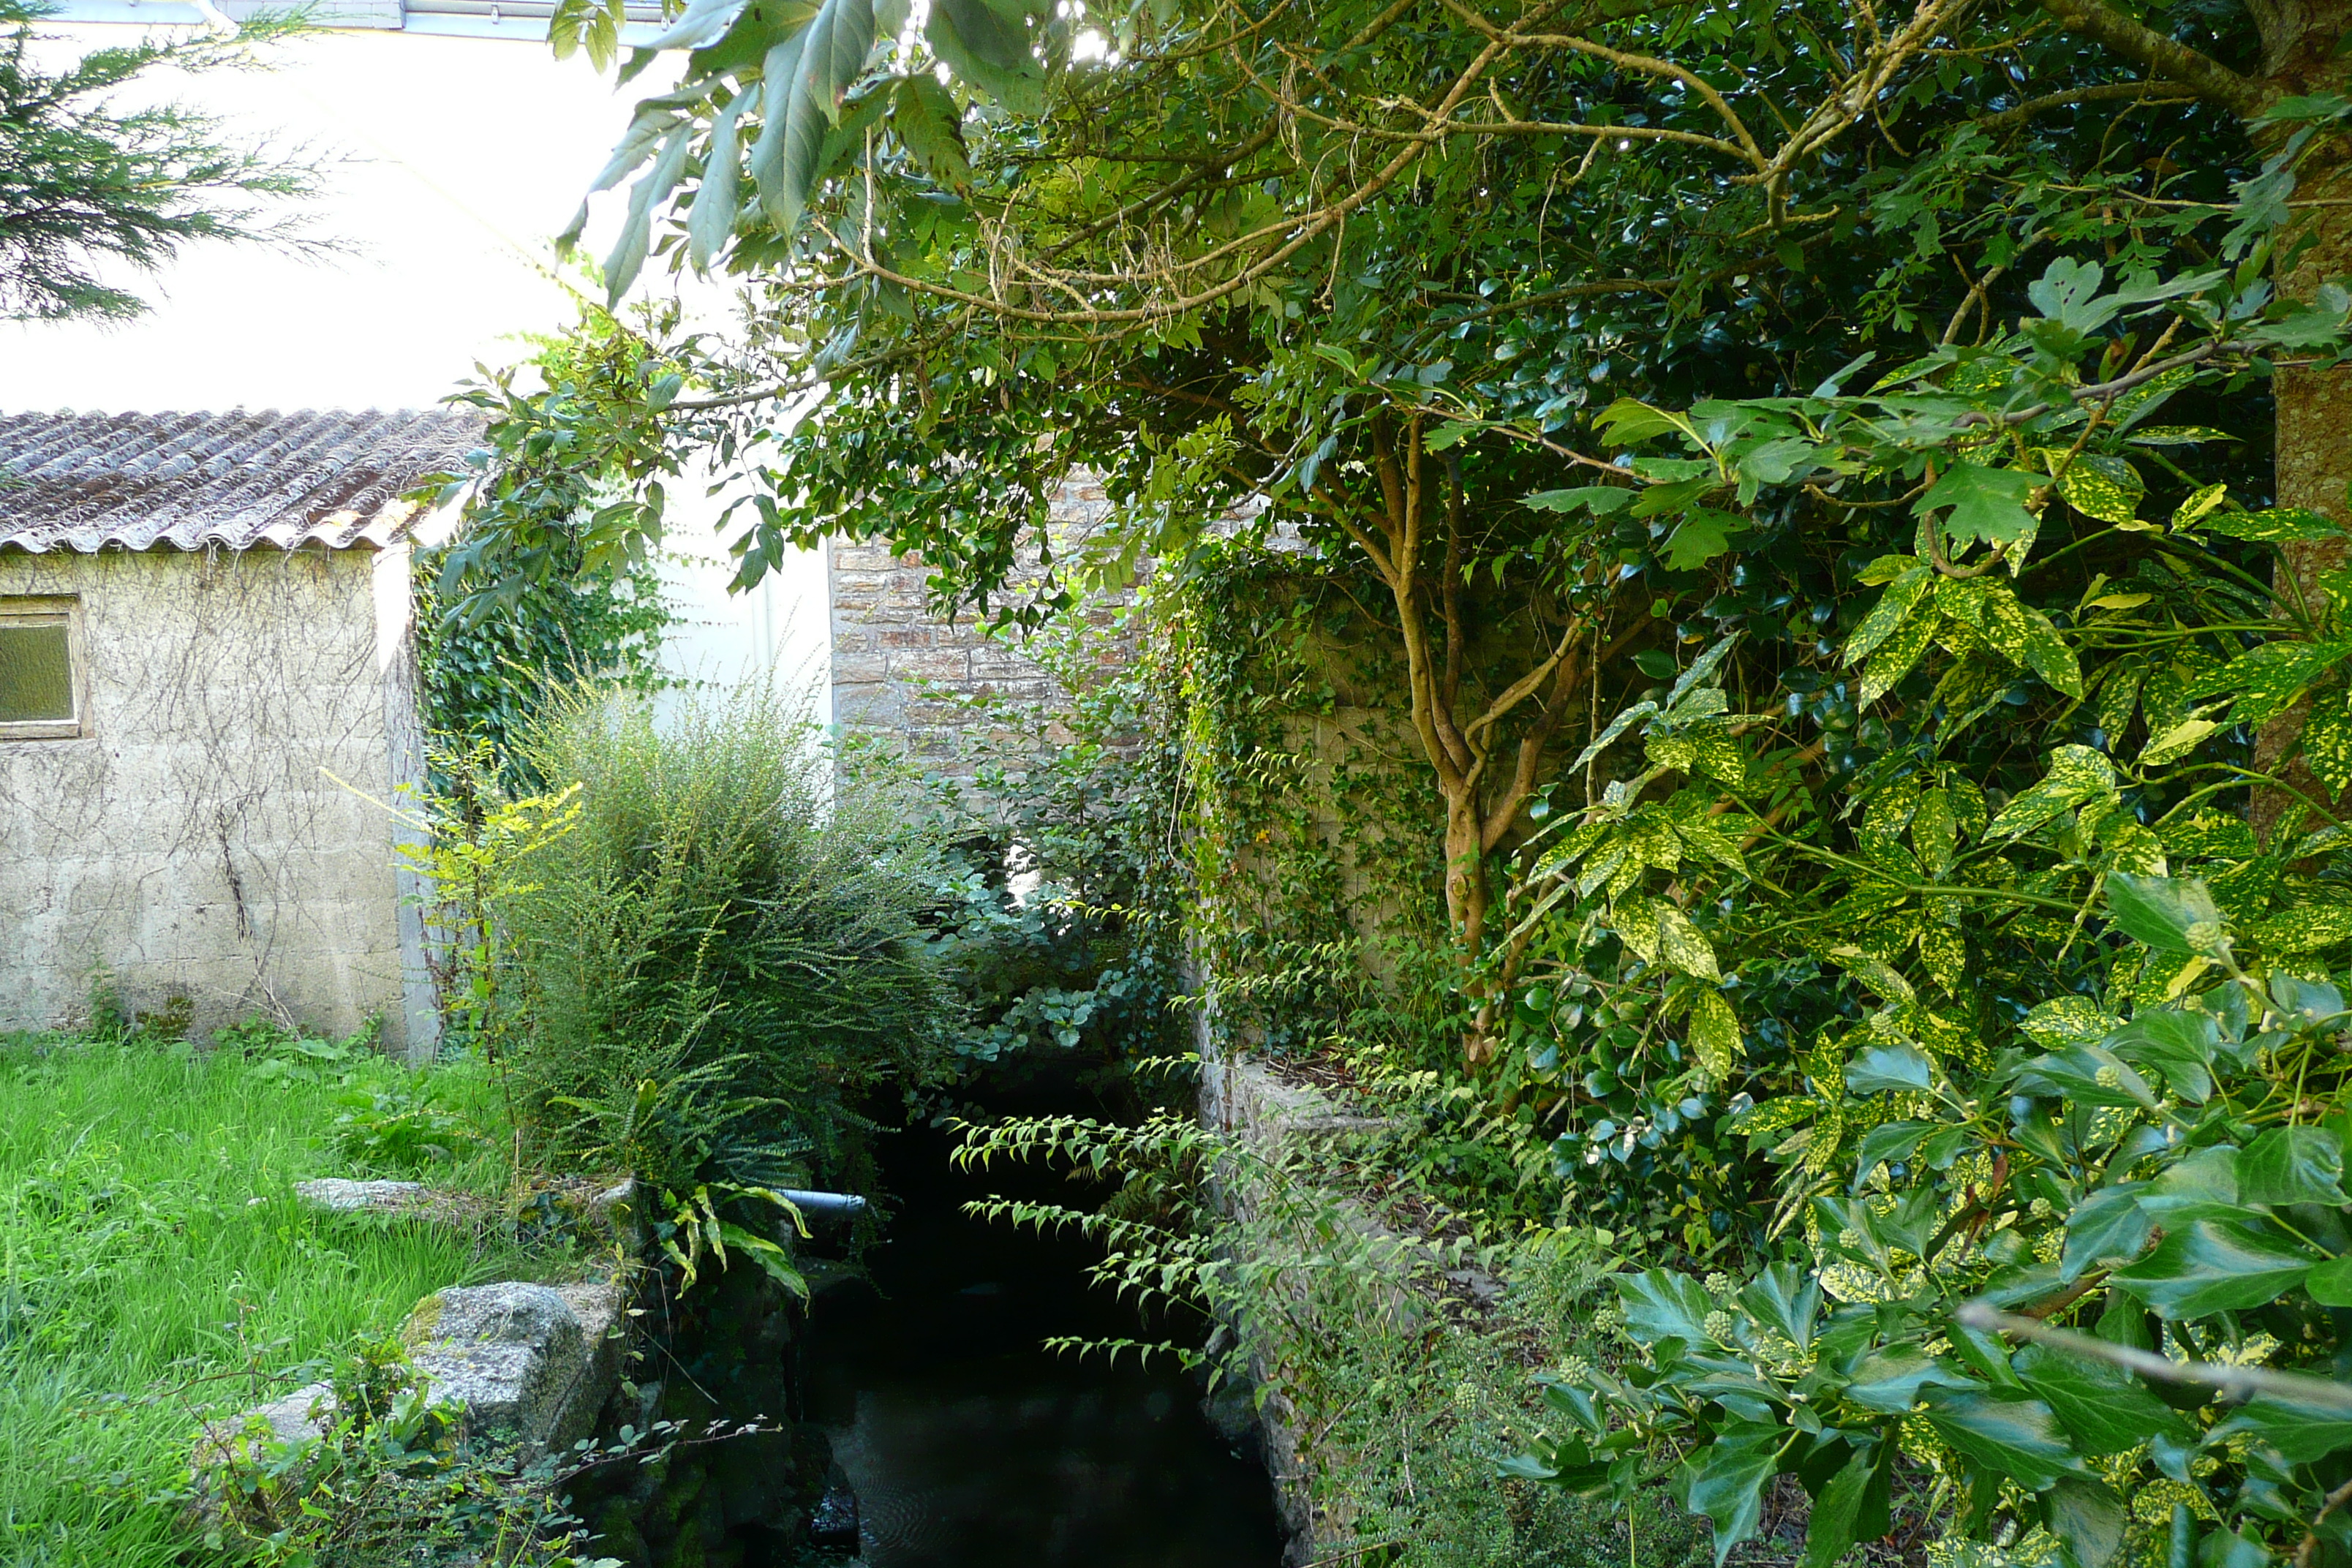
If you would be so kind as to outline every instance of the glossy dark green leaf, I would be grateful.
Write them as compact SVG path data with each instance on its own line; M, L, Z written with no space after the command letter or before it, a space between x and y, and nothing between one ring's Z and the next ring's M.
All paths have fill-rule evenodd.
M2274 1447L2291 1464L2307 1464L2352 1445L2352 1405L2282 1399L2263 1394L2239 1408L2212 1435L2212 1441L2220 1444L2239 1434L2253 1436Z
M1835 1473L1814 1502L1808 1526L1801 1568L1832 1568L1857 1541L1859 1521L1876 1468L1874 1453L1857 1453Z
M1924 1090L1932 1088L1934 1068L1923 1052L1906 1041L1872 1047L1845 1068L1846 1087L1857 1093L1872 1093L1885 1090Z
M2344 1151L2338 1139L2315 1126L2273 1128L2238 1154L2236 1164L2238 1196L2241 1203L2275 1206L2304 1203L2315 1203L2340 1206L2349 1201L2343 1191Z
M2295 1244L2235 1221L2193 1220L2168 1235L2153 1253L2112 1276L2116 1284L2167 1319L2198 1318L2216 1311L2252 1308L2274 1300L2298 1285L2317 1258Z
M2031 1344L2013 1359L2013 1367L2023 1384L2049 1405L2081 1455L2096 1458L2126 1452L2139 1446L2159 1431L2181 1435L2179 1416L2129 1373L2095 1359Z
M2062 1477L2043 1497L2043 1521L2064 1549L2070 1568L2102 1568L2114 1560L2124 1543L2126 1518L2123 1501L2106 1482L2085 1477Z
M2096 1190L2070 1210L2065 1224L2066 1237L2061 1259L2061 1279L2069 1285L2087 1270L2113 1260L2126 1262L2137 1257L2148 1240L2154 1222L2138 1203L2147 1184L2133 1182Z
M1616 1280L1626 1330L1639 1342L1653 1342L1671 1336L1689 1343L1705 1342L1704 1321L1717 1308L1699 1282L1688 1277L1663 1270L1650 1270L1639 1275L1619 1276Z
M2040 1491L2062 1476L2081 1470L2081 1462L2050 1407L2040 1400L2016 1394L1985 1393L1938 1396L1931 1402L1925 1417L1939 1436L1963 1456L1986 1470L2011 1479L2030 1490Z
M1864 1410L1893 1415L1908 1415L1923 1395L1923 1390L1938 1388L1961 1392L1983 1386L1964 1370L1928 1353L1917 1345L1902 1345L1874 1351L1853 1368L1852 1379L1840 1396Z
M1780 1455L1794 1435L1777 1427L1741 1426L1730 1428L1691 1456L1676 1474L1677 1499L1688 1511L1706 1515L1712 1522L1717 1568L1734 1548L1753 1536L1760 1513L1762 1489L1779 1468Z

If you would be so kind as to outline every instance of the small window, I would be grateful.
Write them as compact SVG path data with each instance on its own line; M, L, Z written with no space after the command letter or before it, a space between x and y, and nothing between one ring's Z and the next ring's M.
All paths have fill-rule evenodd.
M78 641L73 601L55 598L0 598L0 740L69 739L84 733L80 683L77 677Z

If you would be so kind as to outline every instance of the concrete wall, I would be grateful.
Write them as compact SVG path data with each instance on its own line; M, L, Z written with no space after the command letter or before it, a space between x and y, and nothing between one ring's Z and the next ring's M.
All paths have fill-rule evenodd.
M87 1017L93 973L108 967L127 1006L155 1014L184 996L199 1034L258 1013L341 1034L381 1015L389 1047L409 1041L390 815L325 773L383 799L415 765L414 736L395 735L409 687L405 552L262 550L244 553L0 552L0 595L76 595L80 603L88 728L80 740L0 742L0 1030L61 1026Z

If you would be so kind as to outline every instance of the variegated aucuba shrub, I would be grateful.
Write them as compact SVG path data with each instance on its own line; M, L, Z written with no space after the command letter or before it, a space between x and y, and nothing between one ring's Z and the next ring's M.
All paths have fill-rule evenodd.
M1512 1019L1527 1094L1567 1123L1553 1155L1576 1200L1631 1209L1686 1266L1623 1275L1616 1342L1549 1382L1557 1427L1513 1468L1588 1490L1671 1480L1727 1552L1756 1531L1766 1487L1789 1474L1811 1496L1808 1568L1885 1531L1897 1481L1950 1562L2249 1567L2269 1556L2352 1557L2352 1408L2326 1379L2352 1297L2346 1200L2342 964L2352 952L2352 838L2327 804L2351 783L2351 572L2315 573L2315 593L2272 593L2267 552L2342 536L2315 512L2242 508L2171 457L2221 433L2148 426L2155 405L2241 353L2252 272L2105 289L2100 269L2061 261L2032 290L2042 315L1976 350L1946 349L1884 377L1871 394L1612 411L1626 446L1673 441L1682 456L1631 458L1633 483L1552 500L1611 515L1647 510L1697 550L1792 507L1862 546L1837 579L1873 595L1820 658L1756 658L1723 637L1600 731L1552 796L1556 815L1511 900L1525 961ZM2167 367L2118 347L2117 323L2169 315L2159 341L2193 356ZM2267 326L2332 361L2344 324L2274 315Z
M1935 1058L1892 1029L1843 1065L1842 1102L1868 1121L1838 1191L1809 1194L1792 1217L1790 1255L1742 1284L1659 1269L1621 1276L1617 1364L1564 1368L1547 1383L1558 1426L1514 1471L1583 1489L1624 1489L1668 1472L1684 1503L1713 1519L1719 1555L1752 1534L1772 1478L1798 1476L1813 1499L1805 1561L1820 1566L1887 1529L1894 1472L1905 1463L1931 1488L1925 1512L1951 1524L1951 1561L2106 1564L2132 1542L2136 1560L2244 1568L2280 1554L2304 1564L2352 1552L2352 1384L2339 1383L2352 1291L2352 1204L2342 1185L2351 1133L2345 991L2293 960L2248 961L2204 882L2111 873L2106 904L2146 973L2197 978L2125 1021L2080 995L2046 1001L2022 1022L2025 1040L1978 1069Z

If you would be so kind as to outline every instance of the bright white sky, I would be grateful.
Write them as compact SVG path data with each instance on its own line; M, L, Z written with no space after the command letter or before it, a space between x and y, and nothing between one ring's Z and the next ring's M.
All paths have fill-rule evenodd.
M428 407L458 387L478 362L509 363L529 352L515 334L560 328L573 313L548 249L625 124L629 100L658 87L643 77L622 97L581 58L558 63L544 44L357 30L319 35L284 47L278 70L172 79L163 94L218 113L240 134L341 155L314 211L317 233L342 243L345 253L310 259L243 246L191 247L160 277L126 281L155 306L148 317L117 327L0 323L0 411ZM722 681L765 669L793 682L819 674L826 637L822 560L811 553L749 599L728 600L722 553L705 525L677 528L671 543L704 557L672 573L688 622L671 651L681 672ZM68 49L121 43L130 27L49 24ZM608 198L587 239L598 250L618 209Z

